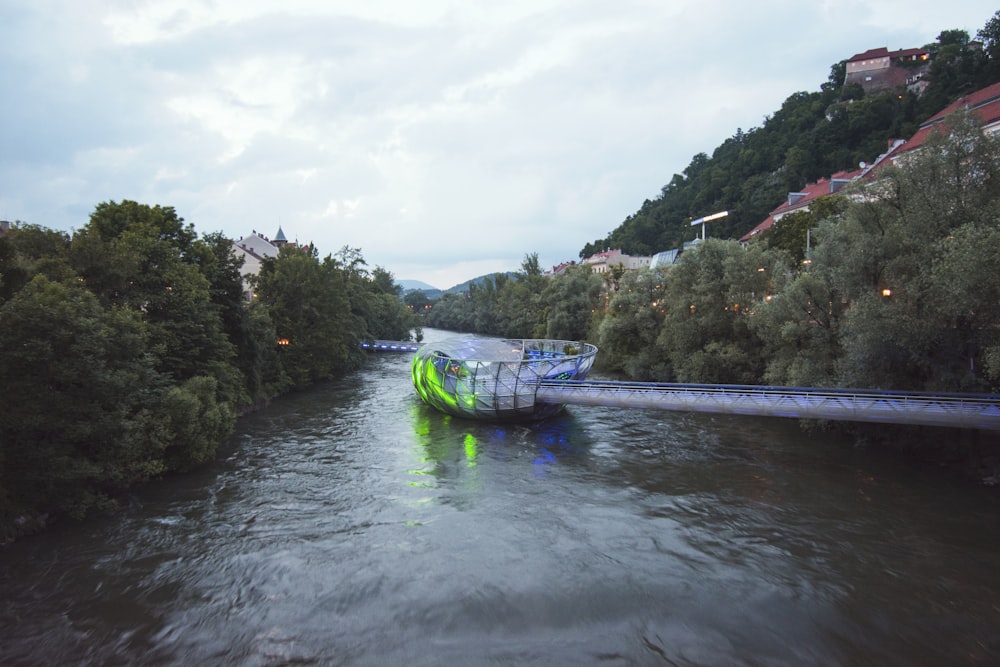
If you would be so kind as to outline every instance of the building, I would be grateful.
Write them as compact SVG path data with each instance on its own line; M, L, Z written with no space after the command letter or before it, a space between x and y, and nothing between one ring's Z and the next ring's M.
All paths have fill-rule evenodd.
M767 231L784 216L797 211L808 211L811 203L820 198L840 192L849 183L870 178L875 171L888 164L892 164L893 158L907 142L900 139L890 139L888 143L887 150L881 154L870 164L863 162L857 170L837 172L829 178L822 178L815 182L806 185L801 191L788 193L787 199L770 213L767 218L738 240L745 245L756 236Z
M922 80L929 70L930 62L930 55L925 49L919 48L904 49L891 52L885 47L880 47L852 56L846 63L845 85L858 84L868 93L877 90L912 89L919 93L926 85Z
M280 226L273 241L255 230L251 234L233 242L233 250L237 257L241 257L244 261L242 271L245 295L250 299L251 294L247 280L249 276L255 276L259 273L261 265L264 259L277 256L280 247L288 243Z
M921 147L933 133L943 127L942 123L951 114L961 109L966 109L982 123L984 133L992 135L1000 131L1000 82L961 97L921 124L916 133L907 141L900 144L889 156L893 165L903 161Z
M863 170L859 169L851 172L844 171L838 172L829 178L822 178L815 182L806 185L801 191L789 192L786 201L770 212L768 217L740 239L741 243L745 244L758 235L767 231L784 216L797 211L808 211L811 203L822 197L839 192L846 185L861 176Z
M649 267L652 269L665 268L669 267L676 263L681 253L681 249L673 249L671 250L659 252L653 255L650 261Z
M630 256L622 253L620 249L606 251L597 253L583 260L583 264L589 266L594 273L605 273L612 267L621 265L625 270L637 270L641 268L648 267L652 258L647 256Z
M552 277L557 275L561 275L567 272L571 267L576 266L576 261L567 261L553 266L550 270L545 272L544 275L548 277Z

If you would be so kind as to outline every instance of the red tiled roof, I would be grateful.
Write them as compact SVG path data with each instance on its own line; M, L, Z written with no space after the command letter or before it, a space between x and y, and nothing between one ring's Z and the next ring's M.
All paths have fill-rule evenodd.
M894 157L919 148L938 127L943 120L952 113L962 108L968 108L985 125L1000 121L1000 82L961 97L923 123L918 130L893 156Z
M960 108L968 108L973 110L983 123L1000 118L1000 83L997 83L962 97L933 116L922 124L922 126L937 123L953 112Z
M847 61L850 62L873 59L888 56L889 54L887 47L878 47L880 48L870 49L862 53L853 56Z
M862 53L853 56L846 62L854 62L887 57L896 58L926 54L926 49L920 48L901 49L890 53L886 47L878 47L880 48L870 49Z
M800 191L796 193L790 193L788 198L781 205L774 209L766 219L752 230L740 238L740 242L745 242L754 236L771 228L776 220L790 213L803 209L807 209L810 202L833 193L831 186L833 181L851 181L861 175L862 170L836 172L829 179L822 178L815 182L807 185ZM792 202L793 195L802 195Z
M890 141L889 150L878 158L874 164L864 169L848 172L839 172L831 176L830 180L822 179L805 187L799 194L803 195L791 204L788 199L771 212L769 216L752 230L740 238L740 242L746 242L756 235L771 228L777 219L788 213L804 208L812 201L820 197L830 194L829 184L831 180L841 179L852 180L859 177L870 178L875 171L892 160L905 153L919 148L947 116L961 108L968 108L985 125L1000 122L1000 83L996 83L958 99L924 122L913 136L905 142ZM878 53L887 50L883 49L874 49L854 57L852 60L868 57L877 57ZM908 51L924 51L912 49Z

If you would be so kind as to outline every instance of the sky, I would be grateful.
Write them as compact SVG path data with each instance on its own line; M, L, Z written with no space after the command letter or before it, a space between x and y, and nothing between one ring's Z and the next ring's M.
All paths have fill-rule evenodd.
M280 227L289 240L316 244L321 257L347 247L359 249L370 269L381 266L400 280L418 280L443 290L483 274L517 270L527 254L537 253L542 268L577 259L583 245L603 238L687 166L695 153L710 153L739 129L752 130L796 91L818 91L834 64L871 48L901 49L928 45L944 30L964 29L973 37L998 10L994 2L910 0L616 0L419 0L0 0L0 218L68 231L84 227L97 203L126 200L172 207L201 234L221 231L234 240L257 231L272 238Z

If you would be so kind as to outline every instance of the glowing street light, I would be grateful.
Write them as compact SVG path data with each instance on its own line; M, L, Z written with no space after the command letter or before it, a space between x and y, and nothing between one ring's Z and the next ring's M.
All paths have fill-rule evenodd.
M701 241L706 239L705 224L706 222L719 219L729 215L729 210L716 213L696 219L691 222L691 226L702 224L701 233Z

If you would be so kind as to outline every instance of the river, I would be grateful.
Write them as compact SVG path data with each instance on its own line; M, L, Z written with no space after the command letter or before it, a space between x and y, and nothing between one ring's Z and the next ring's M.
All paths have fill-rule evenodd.
M409 381L409 356L386 353L350 377L282 398L242 421L216 462L191 474L151 484L124 501L121 511L79 524L67 521L0 550L0 665L973 665L1000 664L1000 498L995 490L971 486L908 464L894 454L852 446L839 436L802 430L795 421L576 406L540 425L498 425L456 420L420 404Z

